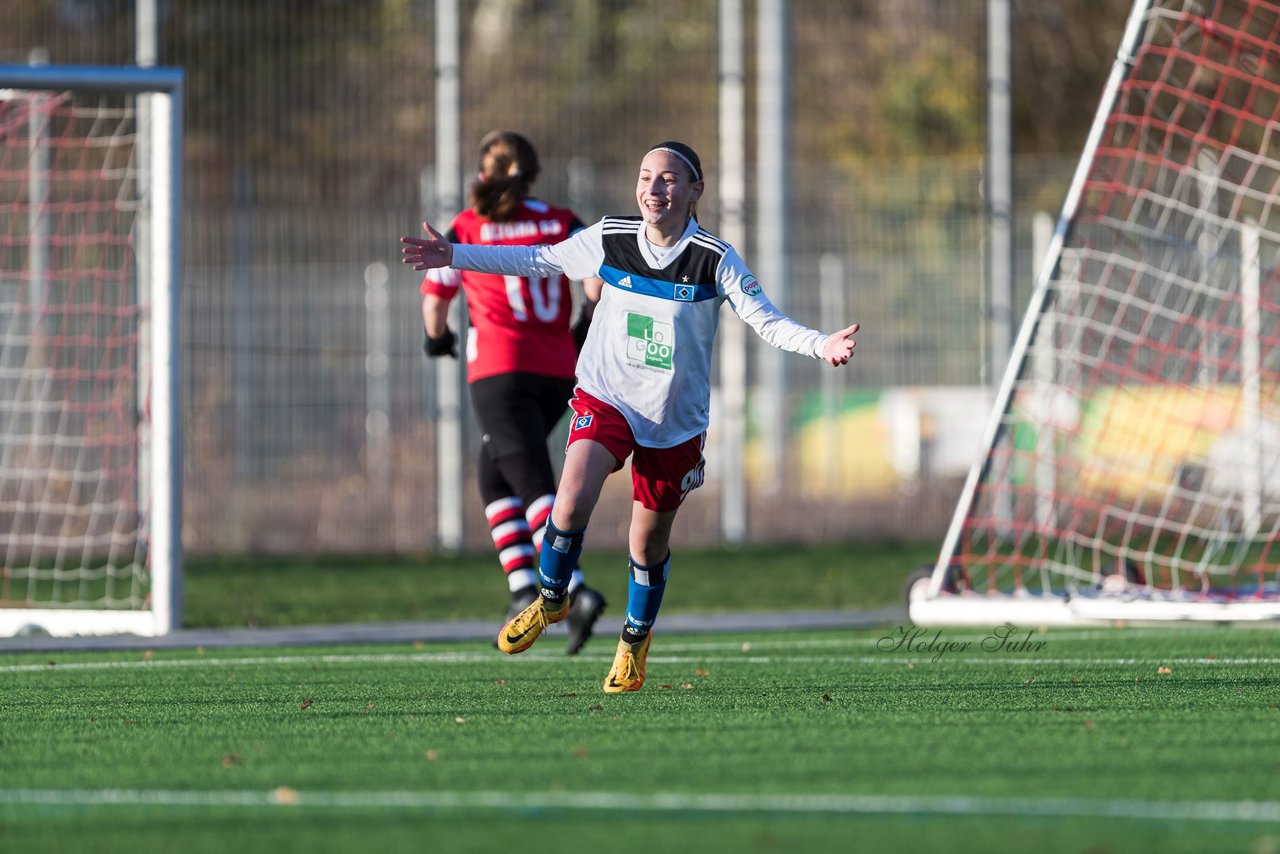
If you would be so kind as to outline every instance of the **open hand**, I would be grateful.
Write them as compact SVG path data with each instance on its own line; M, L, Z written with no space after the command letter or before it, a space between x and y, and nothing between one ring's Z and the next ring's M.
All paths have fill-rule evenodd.
M452 244L447 240L428 223L422 222L423 231L428 235L425 239L407 236L401 237L402 249L402 262L418 271L449 266L452 262L453 252Z
M824 360L832 366L839 366L847 364L853 353L857 343L853 340L853 335L859 331L861 324L855 323L845 328L831 334L824 347L823 354Z

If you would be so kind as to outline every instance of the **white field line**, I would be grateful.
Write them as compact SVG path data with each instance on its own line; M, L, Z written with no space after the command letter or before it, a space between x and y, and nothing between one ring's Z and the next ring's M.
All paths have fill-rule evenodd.
M843 656L779 655L694 655L688 656L651 655L648 662L662 664L740 664L753 665L778 664L886 665L895 666L957 663L969 665L999 665L1104 667L1141 665L1218 667L1229 666L1280 665L1280 657L1219 658L1215 657L1153 657L1149 658L1037 657L997 651L981 656L923 650L921 655L907 655L891 652L876 656L854 655ZM494 653L432 653L320 655L291 655L228 658L203 656L198 658L50 663L0 666L0 674L47 672L184 668L236 667L262 665L372 664L499 664L507 661ZM523 662L564 664L565 656L531 655L517 659ZM597 664L611 660L602 656L577 656L576 661Z
M273 790L51 789L0 789L0 804L9 805L184 807L189 808L241 807L259 808L440 809L491 809L509 813L533 809L569 809L589 811L642 811L671 813L734 812L821 814L925 814L1110 818L1167 821L1187 820L1229 822L1280 823L1280 801L1149 801L1129 799L1009 798L954 796L910 796L693 793L555 792L525 794L497 791L299 791L283 787Z

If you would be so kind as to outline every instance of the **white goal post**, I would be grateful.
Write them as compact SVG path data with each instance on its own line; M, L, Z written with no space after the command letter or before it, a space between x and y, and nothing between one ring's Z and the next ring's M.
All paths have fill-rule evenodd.
M968 476L936 565L909 587L909 616L920 625L1062 625L1176 621L1252 622L1280 619L1280 221L1280 4L1272 0L1137 0L996 398L980 456Z
M166 68L0 65L0 422L0 636L38 632L54 635L165 634L181 624L182 528L179 341L184 73Z

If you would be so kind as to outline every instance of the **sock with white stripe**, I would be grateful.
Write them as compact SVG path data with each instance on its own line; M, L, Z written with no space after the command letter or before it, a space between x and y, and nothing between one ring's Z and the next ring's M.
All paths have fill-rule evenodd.
M532 535L532 541L534 549L540 552L547 524L554 505L554 494L546 494L528 503L525 513ZM585 576L580 566L575 565L568 584L568 593L571 597L585 583Z
M539 572L542 598L555 605L565 601L572 574L582 550L584 540L585 528L571 532L565 532L558 529L552 521L548 518L539 558Z
M659 612L670 566L671 557L670 552L662 562L650 565L641 565L629 556L628 603L621 638L631 645L642 641L649 633Z

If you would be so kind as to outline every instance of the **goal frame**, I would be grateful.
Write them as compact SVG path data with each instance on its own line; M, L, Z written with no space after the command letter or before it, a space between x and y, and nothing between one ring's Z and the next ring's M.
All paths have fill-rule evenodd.
M139 282L140 296L144 287L149 306L140 333L139 360L145 362L148 393L140 403L147 409L143 489L147 489L147 567L150 584L149 607L129 610L68 607L0 608L0 637L35 630L55 636L130 634L142 636L161 636L181 626L182 593L182 463L180 373L180 302L183 255L181 221L183 206L183 115L185 72L180 68L96 66L37 66L0 64L0 90L56 91L63 90L117 94L151 95L140 101L139 133L146 148L149 214L145 222L145 280Z
M1280 620L1280 600L1273 598L1226 602L1175 597L1150 599L1139 595L1076 597L1019 590L1009 594L958 589L953 559L978 496L979 485L989 476L996 447L1007 439L1008 417L1014 405L1019 377L1035 357L1031 347L1044 320L1052 287L1097 153L1155 0L1135 0L1084 146L999 386L983 433L981 451L967 475L937 560L926 576L923 569L907 585L908 616L915 625L988 627L1005 623L1035 626L1078 626L1147 623L1254 623Z

